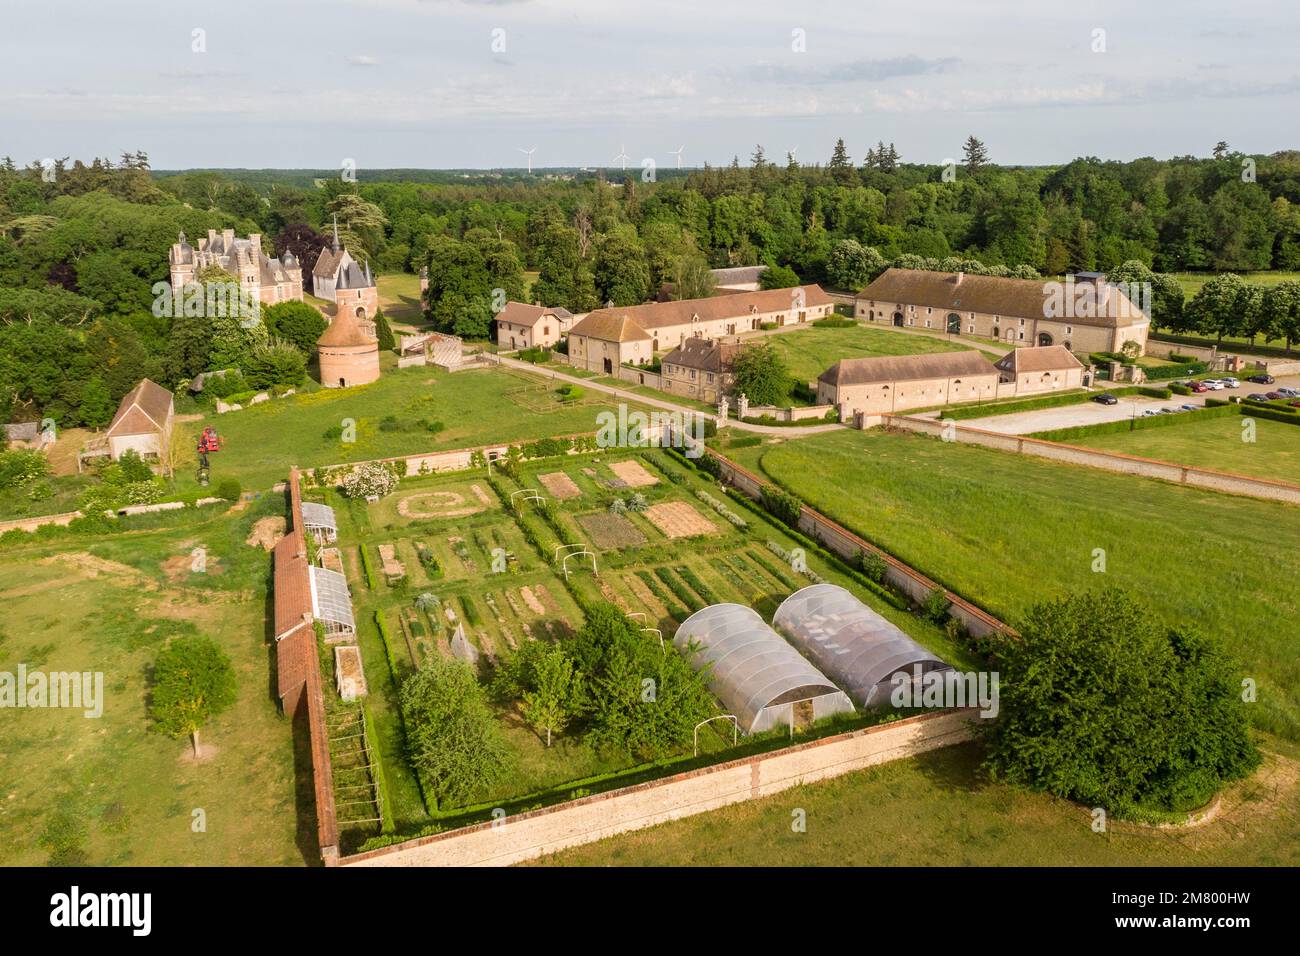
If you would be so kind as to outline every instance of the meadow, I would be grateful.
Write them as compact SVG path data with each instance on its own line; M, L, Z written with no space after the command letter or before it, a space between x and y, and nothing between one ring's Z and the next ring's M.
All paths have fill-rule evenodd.
M1300 641L1300 593L1289 570L1300 531L1300 509L1277 503L1237 497L909 435L842 430L799 440L737 448L727 453L745 466L763 473L826 514L1012 624L1037 602L1111 584L1131 589L1171 626L1196 625L1220 637L1259 686L1258 701L1249 708L1256 727L1300 741L1300 664L1294 651ZM1100 554L1105 571L1093 570Z
M567 850L536 861L531 865L608 866L1296 866L1300 854L1300 747L1272 738L1265 740L1266 760L1259 774L1226 790L1218 817L1205 825L1184 830L1158 830L1109 820L1105 833L1094 832L1087 808L1059 799L987 781L978 770L983 754L976 742L949 747L760 799ZM806 832L796 832L792 826L794 810L805 811Z
M133 529L94 538L67 534L0 550L0 595L7 617L0 629L0 671L90 671L104 674L104 713L96 719L68 709L0 710L0 865L301 865L318 859L306 756L296 749L291 723L280 715L271 687L266 610L270 556L245 542L254 521L284 515L283 502L275 495L228 513L220 507L131 520ZM157 652L173 637L196 634L213 637L230 657L237 675L238 699L200 732L205 755L195 763L189 743L153 731L147 713L148 669Z
M1068 443L1109 451L1296 483L1300 481L1300 426L1253 418L1254 441L1243 441L1245 423L1248 417L1231 416L1179 423L1175 426L1087 436L1068 440Z
M475 447L492 442L510 442L597 430L596 416L605 406L594 393L575 403L562 402L538 377L493 368L450 373L419 366L402 369L390 365L376 383L344 389L325 389L266 402L224 415L208 414L205 418L178 426L177 488L194 491L195 437L205 425L212 425L225 440L223 449L211 456L211 481L214 486L224 477L237 478L245 489L265 489L286 477L292 464L306 468L422 452ZM341 431L349 419L355 424L355 441L345 442Z

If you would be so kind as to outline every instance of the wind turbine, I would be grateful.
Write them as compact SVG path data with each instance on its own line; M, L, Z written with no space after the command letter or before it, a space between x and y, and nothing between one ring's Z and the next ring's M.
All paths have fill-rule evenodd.
M620 143L620 151L618 155L616 155L615 160L622 162L622 170L626 172L626 162L629 157L625 150L624 144Z
M679 171L681 168L682 154L685 148L685 145L679 147L679 149L673 152L677 159L676 167Z
M531 164L532 157L537 147L535 146L527 149L521 148L516 148L522 153L526 154L528 158L528 172L530 175L532 171Z

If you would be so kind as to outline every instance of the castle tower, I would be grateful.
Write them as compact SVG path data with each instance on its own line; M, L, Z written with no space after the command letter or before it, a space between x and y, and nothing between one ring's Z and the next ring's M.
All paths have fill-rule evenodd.
M182 230L178 235L178 241L171 246L169 253L169 268L170 278L173 294L177 294L185 285L194 281L196 272L196 260L194 248L188 244L186 234Z
M373 339L375 335L375 315L378 310L378 300L377 287L370 270L368 262L363 267L351 261L340 269L334 293L336 318L347 312L353 317L361 330Z

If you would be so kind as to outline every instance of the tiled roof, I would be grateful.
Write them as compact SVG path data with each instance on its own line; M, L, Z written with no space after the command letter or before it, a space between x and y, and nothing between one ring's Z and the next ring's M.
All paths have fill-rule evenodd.
M162 430L173 407L173 397L170 391L146 378L124 396L107 431L108 435L129 435L146 434Z
M644 332L671 327L689 325L695 317L704 322L745 317L755 313L765 314L795 310L794 297L798 291L802 291L804 302L799 308L833 305L833 300L817 285L808 285L794 288L754 291L696 299L650 303L627 307L616 307L594 310L570 332L611 341L625 341L607 337L611 333L621 329L610 320L616 318L627 319ZM594 319L599 320L589 328L599 328L607 334L579 331Z
M1013 373L1058 370L1083 367L1081 362L1064 346L1054 345L1050 346L1030 347L1014 349L996 363L997 368Z
M553 313L553 311L542 307L513 301L508 301L505 306L495 317L499 321L524 326L532 326L544 315Z
M1019 318L1053 318L1047 314L1049 280L1019 279L967 274L890 268L859 293L857 298L890 304L914 305L961 312L973 312ZM1065 320L1077 325L1115 328L1122 324L1137 324L1145 320L1137 306L1116 286L1082 282L1074 284L1074 294L1102 298L1091 309L1098 314L1072 316Z
M760 281L762 275L767 269L766 264L753 266L722 268L710 270L718 284L733 283L747 283Z
M820 375L818 381L837 386L988 375L997 375L997 369L979 351L967 350L954 352L842 359Z
M614 314L607 310L601 310L589 314L571 328L569 332L569 336L586 336L603 341L616 342L623 342L652 339L647 333L627 316Z
M663 365L671 364L685 368L708 372L720 372L729 370L740 347L734 344L723 344L710 339L692 337L685 340L682 345L675 348L662 358Z
M377 340L369 338L357 324L355 317L350 310L345 308L336 310L336 314L327 328L318 339L318 346L329 347L344 347L374 345L377 349Z

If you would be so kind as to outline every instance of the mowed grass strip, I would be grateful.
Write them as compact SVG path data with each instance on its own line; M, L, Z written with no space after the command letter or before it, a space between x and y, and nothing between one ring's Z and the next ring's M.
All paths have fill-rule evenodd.
M919 436L845 430L734 452L740 463L759 468L814 507L1013 624L1035 603L1092 588L1117 584L1133 590L1169 625L1195 625L1221 638L1259 685L1258 701L1249 708L1256 726L1300 741L1300 592L1293 569L1295 544L1300 540L1300 508L1029 458Z
M1272 738L1260 773L1226 791L1219 817L1204 826L1183 831L1162 831L1111 821L1105 833L1094 833L1087 807L985 781L978 770L983 755L978 743L949 747L737 805L570 849L536 861L532 865L723 866L816 865L1140 866L1149 865L1288 866L1300 862L1300 823L1297 748ZM797 833L792 826L795 811L803 810L807 831Z
M761 340L771 343L784 360L791 375L797 382L815 381L819 375L840 359L891 355L922 354L968 350L969 346L958 343L950 343L940 339L860 325L847 328L814 327L768 336Z
M1300 424L1292 425L1261 419L1252 419L1247 415L1188 421L1164 428L1145 429L1067 439L1067 443L1108 451L1295 483L1300 483Z

